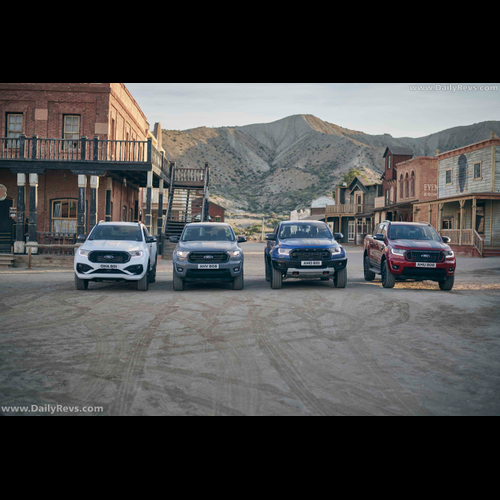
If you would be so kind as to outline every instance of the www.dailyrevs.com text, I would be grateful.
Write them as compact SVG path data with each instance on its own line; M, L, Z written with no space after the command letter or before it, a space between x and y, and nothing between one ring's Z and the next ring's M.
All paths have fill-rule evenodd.
M410 91L446 91L450 92L473 91L499 91L499 85L488 85L466 84L434 84L432 85L410 85L409 88Z
M79 406L55 405L34 405L22 406L2 406L0 407L3 414L19 413L20 414L28 413L55 414L82 413L100 413L104 412L104 408L100 406L85 406L81 407Z

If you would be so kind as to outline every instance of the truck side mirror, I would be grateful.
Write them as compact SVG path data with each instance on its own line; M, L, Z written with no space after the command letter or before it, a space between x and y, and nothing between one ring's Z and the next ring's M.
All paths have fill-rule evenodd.
M442 236L442 239L444 243L449 244L451 242L451 238L447 236Z
M173 243L178 243L179 241L179 236L171 236L169 239L170 242Z
M270 233L272 234L266 234L266 240L271 241L276 241L277 238L276 237L274 233Z
M334 236L335 240L340 240L344 238L342 237L344 237L342 233L334 233Z
M238 243L242 243L247 242L247 237L245 236L238 236Z
M77 243L81 243L81 244L85 243L86 239L87 239L87 235L83 234L82 235L78 235L77 239Z
M385 240L383 239L385 239L383 234L381 233L376 233L378 234L374 234L373 237L374 240L383 241Z
M157 242L157 238L153 236L148 236L146 239L146 243L155 243Z

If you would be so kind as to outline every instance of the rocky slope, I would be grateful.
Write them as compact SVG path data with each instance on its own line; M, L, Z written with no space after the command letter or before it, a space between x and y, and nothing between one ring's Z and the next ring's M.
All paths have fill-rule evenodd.
M236 127L208 128L204 127L182 131L163 130L163 145L169 160L186 167L201 167L208 161L211 167L211 193L232 212L268 212L285 213L295 209L308 207L312 199L325 194L330 195L342 174L348 172L351 168L365 166L379 173L383 171L383 154L387 146L405 146L411 149L415 155L434 155L437 148L442 152L489 138L492 130L500 136L500 121L492 121L450 129L420 138L394 138L389 135L371 135L348 129L323 121L313 115L295 115L270 123Z

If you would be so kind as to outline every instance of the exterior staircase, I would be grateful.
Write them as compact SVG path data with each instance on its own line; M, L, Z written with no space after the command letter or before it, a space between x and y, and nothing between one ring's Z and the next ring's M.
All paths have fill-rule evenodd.
M500 257L500 247L493 247L485 246L484 249L484 257Z
M14 267L15 261L15 256L11 254L0 254L0 269L5 269L9 268Z
M172 183L167 204L163 235L163 258L169 259L176 245L169 242L171 236L180 236L188 223L208 221L208 207L209 193L208 189L209 177L209 168L207 163L203 169L183 168L178 168L174 165L171 172Z

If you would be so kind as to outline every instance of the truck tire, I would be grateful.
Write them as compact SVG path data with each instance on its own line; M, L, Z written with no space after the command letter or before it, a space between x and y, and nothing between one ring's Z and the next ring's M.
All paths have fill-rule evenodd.
M395 286L396 280L395 276L389 271L389 267L387 261L388 260L384 260L382 264L382 270L381 268L382 274L382 284L384 288L392 288Z
M243 273L233 281L233 290L243 290L244 288L244 277Z
M271 268L267 258L265 256L265 266L266 280L267 282L271 282L271 275L272 277Z
M149 283L155 283L156 281L156 274L157 268L157 264L155 261L155 264L152 270L150 271L149 276Z
M87 290L89 285L89 281L87 280L79 279L75 273L75 286L77 290Z
M347 283L347 268L345 267L346 268L336 271L334 278L334 286L337 288L345 288Z
M149 274L147 271L144 276L137 282L137 287L138 291L148 291L149 287Z
M184 281L174 273L176 272L174 270L173 279L173 287L174 291L184 291L185 285Z
M444 280L438 283L441 290L446 291L451 291L454 285L454 276L449 276L451 277L448 277Z
M271 285L272 289L280 289L282 288L283 280L283 275L282 271L278 270L276 270L273 266L271 273Z
M365 281L372 281L375 279L376 275L374 272L370 271L370 260L368 255L365 255L364 262L364 275Z

